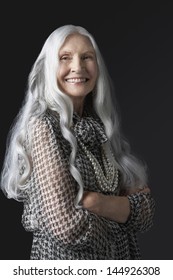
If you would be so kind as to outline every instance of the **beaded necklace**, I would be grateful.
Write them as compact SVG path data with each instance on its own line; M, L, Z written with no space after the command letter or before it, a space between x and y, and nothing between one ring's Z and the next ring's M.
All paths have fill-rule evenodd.
M110 150L110 146L109 149L109 151L107 145L102 145L101 153L104 167L105 173L104 175L104 172L100 164L96 158L93 154L93 153L88 150L84 144L80 141L80 145L82 149L91 163L93 167L94 171L100 190L104 192L114 192L118 186L119 180L119 171L115 166L113 156Z

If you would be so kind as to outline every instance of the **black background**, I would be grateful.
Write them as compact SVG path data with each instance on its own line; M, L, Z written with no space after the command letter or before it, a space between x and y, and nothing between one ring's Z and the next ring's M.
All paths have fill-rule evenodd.
M161 260L173 259L173 244L172 240L173 234L172 224L173 204L173 163L172 107L173 83L173 9L170 1L121 1L121 5L113 1L99 2L72 2L56 3L52 5L50 1L38 7L23 4L5 7L1 10L5 17L1 25L1 91L0 130L1 134L0 141L1 167L3 161L6 139L9 128L21 105L23 99L27 78L32 66L40 51L44 42L50 33L59 26L66 24L81 25L93 34L102 52L115 86L116 92L116 97L121 113L121 122L124 135L129 139L132 149L136 155L142 158L147 162L149 170L149 180L153 195L156 201L156 209L153 228L149 231L138 235L143 259ZM21 225L22 205L14 200L9 200L0 192L0 259L29 259L30 250L32 239L32 234L25 231Z

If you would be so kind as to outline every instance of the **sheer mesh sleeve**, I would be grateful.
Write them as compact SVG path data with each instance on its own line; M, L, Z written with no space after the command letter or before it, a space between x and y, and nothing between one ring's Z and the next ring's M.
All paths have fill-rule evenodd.
M84 235L87 234L87 228L89 227L88 216L88 212L81 209L77 210L74 206L74 199L77 193L77 185L70 172L67 154L69 151L65 149L60 140L60 137L56 137L52 126L49 120L45 118L36 122L34 129L32 152L33 171L34 181L35 182L34 187L34 203L37 209L37 214L39 217L39 221L47 232L55 238L58 238L65 243L72 242L79 239Z
M150 193L144 193L141 192L133 194L127 196L130 202L131 212L130 216L126 224L129 230L138 231L144 232L145 231L149 230L153 224L153 221L155 209L155 202Z

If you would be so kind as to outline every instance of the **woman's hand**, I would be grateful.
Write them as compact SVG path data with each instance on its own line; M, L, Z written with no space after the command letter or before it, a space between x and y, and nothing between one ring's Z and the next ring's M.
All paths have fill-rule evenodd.
M131 194L142 192L145 193L150 193L150 188L147 186L145 186L141 188L139 187L133 187L127 188L121 191L120 194L122 196L132 195Z

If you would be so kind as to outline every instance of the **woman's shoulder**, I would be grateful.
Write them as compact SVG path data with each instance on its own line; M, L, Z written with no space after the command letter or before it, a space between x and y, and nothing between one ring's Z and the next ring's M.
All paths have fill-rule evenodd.
M58 113L49 109L47 109L44 113L39 116L32 121L31 120L32 128L35 130L39 129L40 130L41 128L50 129L56 131L60 131L60 130L59 114Z

